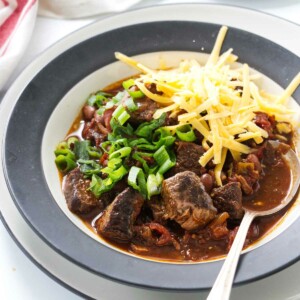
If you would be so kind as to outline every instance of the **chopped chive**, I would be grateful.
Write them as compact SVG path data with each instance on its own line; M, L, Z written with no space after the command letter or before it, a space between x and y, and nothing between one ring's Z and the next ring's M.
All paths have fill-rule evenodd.
M129 112L133 112L137 110L138 108L138 107L135 103L132 97L128 97L130 98L126 99L125 104L129 111Z
M127 90L133 86L134 84L135 86L135 82L134 79L128 79L130 80L123 81L122 86L123 86L125 90Z
M117 158L121 158L126 157L130 154L132 149L129 147L124 147L120 149L116 151L115 151L109 155L109 159Z
M194 131L190 125L184 125L176 129L176 134L180 140L190 142L192 142L196 140L196 137Z
M75 161L64 155L58 155L55 160L56 165L59 170L63 173L66 173L70 171L76 167L77 167L77 165Z
M130 169L128 176L128 184L138 191L146 198L147 192L147 188L146 184L145 175L142 169L134 166Z

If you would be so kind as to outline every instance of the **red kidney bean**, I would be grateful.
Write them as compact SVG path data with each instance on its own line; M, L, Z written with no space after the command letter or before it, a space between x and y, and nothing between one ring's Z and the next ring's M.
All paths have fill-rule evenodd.
M90 121L94 116L94 114L96 110L93 106L85 105L82 110L83 116L86 121Z
M203 184L205 188L206 192L210 192L213 186L213 179L211 175L207 173L203 174L200 178L200 179Z

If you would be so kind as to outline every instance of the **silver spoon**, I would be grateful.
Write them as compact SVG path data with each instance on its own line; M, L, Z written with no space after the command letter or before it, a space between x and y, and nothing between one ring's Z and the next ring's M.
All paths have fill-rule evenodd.
M300 181L300 164L296 153L290 149L284 156L291 170L291 181L289 190L286 196L281 202L281 204L272 209L264 211L257 211L245 209L245 213L234 241L216 280L206 300L225 300L229 299L232 287L233 280L238 262L249 227L255 217L271 215L282 209L292 200L298 189ZM271 145L276 149L281 143L274 141L270 141Z

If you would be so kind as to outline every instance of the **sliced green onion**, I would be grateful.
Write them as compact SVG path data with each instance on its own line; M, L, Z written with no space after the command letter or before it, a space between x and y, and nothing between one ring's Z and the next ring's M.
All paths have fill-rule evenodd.
M92 177L91 183L89 188L96 197L100 197L103 193L108 191L112 189L114 185L114 183L111 178L107 178L103 180L97 175L94 174Z
M145 159L143 159L137 152L133 154L132 157L134 159L141 163L143 167L143 169L146 173L147 175L149 172L149 167Z
M56 156L62 155L74 161L76 160L75 155L70 149L56 149L54 152Z
M106 141L100 144L101 149L105 152L108 152L110 149L112 145L112 142L110 141Z
M160 127L164 124L166 117L166 113L164 113L157 119L152 120L149 122L145 122L139 125L135 132L138 136L148 138L148 139L151 138L153 130L154 130Z
M102 169L102 173L110 174L112 172L118 168L122 165L122 159L120 158L111 158L113 159L109 159L107 163L107 167Z
M115 151L109 155L109 159L117 158L121 158L126 157L130 154L132 149L129 147L124 147L120 149L116 151Z
M126 111L123 105L121 104L120 104L113 113L112 116L113 118L117 119L120 125L123 125L130 117L130 116ZM111 122L113 128L116 124Z
M110 121L110 125L113 131L113 136L115 131L119 126L121 126L118 122L113 116Z
M71 137L69 137L67 141L67 144L69 149L74 146L74 143L79 141L79 139L77 137L73 136Z
M119 92L118 91L117 95L112 98L112 102L115 104L119 103L123 98L125 96L125 92L123 91Z
M139 152L134 152L143 157L153 157L153 153L146 152L142 152L138 151Z
M97 114L99 115L103 115L103 114L106 109L106 108L107 107L103 106L101 107L97 110Z
M125 104L129 111L132 112L136 111L138 108L138 107L135 103L132 97L128 97L130 98L126 99Z
M164 127L159 127L161 128L156 129L153 135L153 141L157 141L162 138L170 136L172 136L172 134L170 130L168 128Z
M57 150L69 149L68 144L66 141L62 141L64 142L61 142L57 145L56 150L59 151Z
M112 117L116 118L117 120L118 118L125 110L124 106L122 104L118 106L114 111L112 115Z
M111 94L104 92L100 91L90 96L87 101L87 104L91 106L95 106L95 105L99 107L99 108L103 106L103 103L107 101L107 97L112 97L112 94Z
M102 154L101 150L95 147L90 146L89 145L88 150L89 157L94 158L99 158L103 155Z
M122 84L124 88L129 94L132 98L140 98L144 96L144 93L141 91L140 90L136 91L131 91L130 88L135 85L135 83L134 79L131 79L124 81Z
M102 91L98 91L97 93L90 95L90 96L87 101L88 104L92 106L95 104L96 104L97 100L107 100L107 97L111 97L114 96L110 93L109 93ZM101 104L102 106L102 103Z
M162 139L157 142L154 143L154 145L149 143L147 144L142 144L144 143L138 144L135 146L140 150L155 151L161 147L161 146L165 146L168 147L172 145L176 139L173 137L167 137Z
M107 102L106 107L105 105L105 110L108 109L109 109L115 106L116 103L115 102L111 100L112 101Z
M156 174L159 168L159 166L157 165L151 168L149 168L149 174Z
M166 146L161 146L153 155L154 158L160 167L162 165L169 159L170 159L170 157L165 147Z
M130 146L132 147L137 146L143 144L151 145L149 141L147 139L143 138L138 138L140 139L136 139L130 140L129 145Z
M88 152L90 157L96 159L94 158L99 158L103 155L101 153L97 151L89 150Z
M103 181L106 186L114 184L113 180L109 177L104 180Z
M122 159L120 158L112 158L114 159L110 159L107 164L107 166L113 169L115 169L119 167L122 163Z
M176 134L180 140L190 142L192 142L196 140L196 137L194 132L191 126L189 125L184 125L176 129Z
M114 97L109 101L107 102L105 106L105 110L109 109L119 104L120 100L119 100L115 97Z
M160 138L157 142L153 142L155 145L156 149L160 148L162 146L169 147L174 144L174 143L176 139L175 137L171 136L168 136Z
M150 144L140 144L136 146L139 150L155 151L157 148L157 146L155 145L153 145L149 143Z
M156 175L152 174L149 175L147 179L147 196L149 200L153 195L159 195L161 192L161 184L163 180L163 176L161 174L157 173Z
M170 156L165 147L166 146L161 146L153 155L154 159L155 159L159 166L158 173L163 174L175 165L176 162L174 153L170 158Z
M118 118L118 120L121 126L122 125L130 118L130 116L125 110Z
M114 145L115 149L119 149L123 147L127 147L129 146L128 139L126 138L121 138L123 139L119 139L113 142L113 147Z
M143 170L140 168L133 166L130 170L128 176L128 184L138 191L146 198L147 193L147 189L145 177Z
M108 93L104 91L99 91L95 94L97 95L101 95L107 97L111 97L114 96L110 93Z
M163 175L159 173L158 174L157 172L156 177L158 184L162 184L162 183L164 179Z
M101 172L105 174L111 174L109 173L113 172L114 168L108 167L104 167L106 168L101 169Z
M104 101L107 101L107 98L102 94L99 93L95 95L91 95L87 101L87 104L91 106L95 106L96 105L97 107L101 107L102 106Z
M56 165L60 172L66 173L78 166L77 165L75 161L64 155L58 155L55 160Z
M172 161L169 159L167 160L159 167L158 172L159 173L162 175L163 174L168 171L168 170L174 166L175 166L175 161Z
M134 79L128 79L130 80L123 81L122 85L125 90L129 90L128 89L135 85L135 83Z
M142 91L138 90L139 91L134 91L128 90L129 95L134 99L140 98L144 97L144 93Z
M114 181L118 181L124 177L128 172L128 171L122 164L119 168L113 171L108 174L110 178Z

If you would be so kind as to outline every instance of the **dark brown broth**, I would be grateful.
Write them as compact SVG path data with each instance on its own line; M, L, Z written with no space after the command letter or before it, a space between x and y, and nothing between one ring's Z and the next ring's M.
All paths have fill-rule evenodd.
M250 197L244 197L243 202L243 206L246 208L257 211L263 211L271 209L279 205L286 196L288 192L291 180L291 172L289 167L285 160L281 159L273 166L264 168L264 172L265 174L260 181L260 187L256 193Z
M173 246L155 247L148 247L148 252L146 253L140 254L141 257L165 261L183 262L188 260L193 261L203 261L220 257L228 253L228 237L218 240L209 239L204 242L197 239L192 240L183 247L180 251L175 250ZM260 182L260 189L250 197L244 201L248 207L253 208L252 202L254 203L263 199L270 199L274 201L264 201L264 209L268 209L278 204L286 194L289 188L290 180L290 170L287 164L280 161L279 163L266 169L265 171L265 175ZM288 206L288 207L273 215L255 219L250 230L255 231L255 235L250 233L246 239L245 248L251 245L260 239L273 228L278 221L284 216L291 205ZM81 215L80 218L88 228L97 234L94 224L95 219L97 219L102 212L96 210L88 214ZM104 238L108 243L126 252L137 254L132 251L130 243L119 243ZM173 233L181 238L181 232L173 228L172 229ZM281 189L281 193L278 193L277 189ZM280 180L282 174L284 179Z

